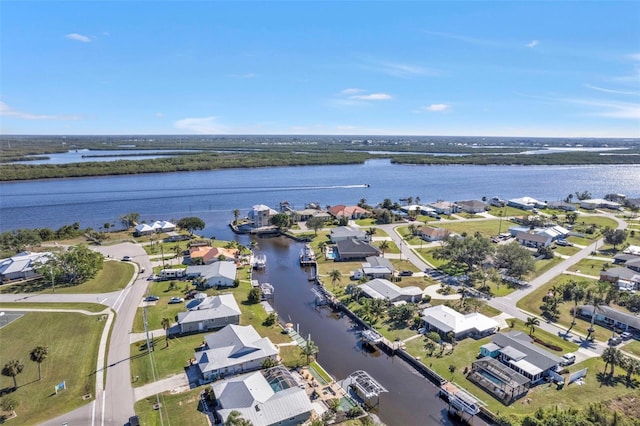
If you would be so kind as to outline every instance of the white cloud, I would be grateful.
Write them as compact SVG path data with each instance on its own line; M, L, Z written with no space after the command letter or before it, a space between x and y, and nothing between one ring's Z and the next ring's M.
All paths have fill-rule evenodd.
M451 106L446 104L432 104L428 106L424 106L419 109L420 112L424 111L433 112L439 112L447 110L451 108Z
M589 84L585 84L584 86L590 89L603 92L608 93L620 94L625 95L640 96L640 92L630 91L624 91L611 89L603 88Z
M12 108L4 102L0 101L0 116L12 117L20 119L29 120L45 120L68 121L79 120L82 118L80 116L68 115L52 115L34 114L26 112L16 110Z
M436 74L436 72L420 66L398 63L391 63L387 62L381 64L383 72L387 74L399 77L407 77L419 75Z
M73 33L65 35L65 38L72 40L78 41L82 42L87 43L91 42L91 39L87 36L76 33Z
M206 134L215 134L228 133L228 129L224 126L216 122L218 117L212 116L209 117L193 118L185 118L174 122L174 126L176 129L183 130L193 133Z
M640 53L635 53L627 55L627 58L632 60L635 61L640 61Z
M339 93L342 95L353 95L364 92L364 90L363 89L353 88L346 88L348 89L344 89Z
M526 46L531 48L535 47L539 45L539 41L537 40L532 40L530 43L526 44Z
M388 100L392 99L392 96L388 94L382 93L371 93L373 94L361 95L353 95L349 97L350 99L363 100L371 100L375 101L380 100Z

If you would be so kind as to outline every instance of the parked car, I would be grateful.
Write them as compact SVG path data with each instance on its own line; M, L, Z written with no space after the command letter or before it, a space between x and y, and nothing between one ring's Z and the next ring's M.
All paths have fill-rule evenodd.
M130 261L132 260L130 256L124 256L122 259L122 261Z
M609 346L615 346L621 343L622 342L622 338L618 336L613 336L615 337L611 337L608 342L609 344Z
M556 244L562 246L573 246L573 244L569 242L568 241L563 239L560 239L556 241Z
M413 272L408 270L404 270L399 273L399 276L413 276Z
M186 295L186 299L193 299L198 293L198 291L196 290L190 290Z
M627 340L633 337L632 333L628 332L624 332L620 334L620 338L624 339L622 340Z
M574 363L576 358L575 354L571 353L567 353L562 356L560 364L562 366L566 366L570 365Z
M146 297L145 298L144 300L148 302L158 301L159 299L159 297L154 295L150 295Z
M129 425L132 426L140 426L140 421L138 416L136 415L129 417Z
M180 303L184 302L185 299L181 297L171 297L169 304L173 304Z

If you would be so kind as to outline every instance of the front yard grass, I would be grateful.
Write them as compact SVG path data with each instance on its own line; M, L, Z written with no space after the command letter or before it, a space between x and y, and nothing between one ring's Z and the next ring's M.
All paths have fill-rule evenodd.
M31 309L54 309L83 310L91 312L100 312L106 309L107 306L96 303L53 303L21 302L7 302L5 303L0 303L0 308Z
M155 410L154 406L157 402L157 398L154 396L136 402L134 408L136 413L140 418L140 423L144 425L157 425L165 423L172 424L178 424L186 426L205 426L210 424L206 415L201 411L200 400L200 394L203 388L197 388L183 393L175 394L168 392L161 393L159 397L162 406L161 410Z
M636 357L640 357L640 341L636 340L633 340L623 346L622 348L623 350L636 356Z
M568 268L568 271L577 272L598 277L599 277L600 271L604 270L604 266L610 263L605 261L594 259L585 258L581 260L577 263Z
M487 237L498 235L501 221L496 219L487 219L485 220L461 221L460 222L444 223L440 224L440 227L447 229L457 234L461 235L465 233L468 235L473 235L478 231L482 236ZM503 233L508 227L510 222L502 221Z
M18 401L16 409L18 424L40 424L49 419L56 417L88 403L81 396L95 391L95 372L99 342L105 323L100 316L89 316L77 313L47 312L29 312L0 330L0 366L12 359L20 359L24 365L23 373L17 376L18 389L9 395ZM40 345L47 346L49 350L48 356L41 365L42 373L42 380L38 382L38 365L29 358L30 351ZM0 389L13 387L13 381L11 377L0 376ZM54 386L64 381L67 389L54 395Z
M54 293L50 283L45 280L36 280L0 287L0 293L29 293L52 294L56 293L65 294L90 294L105 293L120 290L126 286L133 276L135 271L134 266L127 262L111 261L105 261L101 270L97 273L95 277L81 284L72 286L66 285L56 284Z

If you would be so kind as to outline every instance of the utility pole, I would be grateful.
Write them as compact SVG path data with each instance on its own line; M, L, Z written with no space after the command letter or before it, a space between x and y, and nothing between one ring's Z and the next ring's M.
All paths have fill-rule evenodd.
M162 266L164 270L165 268L165 261L164 256L163 245L164 244L160 243L161 254L162 260Z

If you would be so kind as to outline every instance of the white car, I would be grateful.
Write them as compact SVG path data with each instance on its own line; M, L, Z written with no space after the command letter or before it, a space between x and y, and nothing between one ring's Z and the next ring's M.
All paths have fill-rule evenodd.
M575 354L571 353L567 353L562 356L561 363L559 363L563 366L567 366L570 365L574 363L576 358Z

